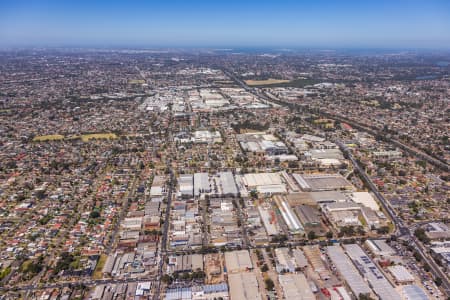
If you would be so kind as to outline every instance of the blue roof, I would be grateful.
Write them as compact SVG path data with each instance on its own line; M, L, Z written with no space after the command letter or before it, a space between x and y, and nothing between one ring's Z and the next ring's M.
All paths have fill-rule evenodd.
M227 292L228 290L228 285L225 283L220 283L222 284L203 285L203 289L205 293L212 293L223 292Z
M191 299L192 297L192 293L191 288L174 288L172 289L167 289L166 291L166 295L165 299L168 300L188 299Z
M408 285L403 287L404 292L406 295L406 299L411 300L425 300L429 299L425 293L419 286L415 285Z

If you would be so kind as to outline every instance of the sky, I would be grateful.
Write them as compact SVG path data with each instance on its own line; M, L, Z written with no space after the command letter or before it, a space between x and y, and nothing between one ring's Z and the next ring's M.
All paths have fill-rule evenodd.
M450 1L446 0L312 0L308 1L220 0L129 0L125 1L105 0L57 0L49 1L27 0L0 0L0 46L86 46L107 47L111 46L132 47L263 47L284 48L288 47L323 48L417 48L450 49Z

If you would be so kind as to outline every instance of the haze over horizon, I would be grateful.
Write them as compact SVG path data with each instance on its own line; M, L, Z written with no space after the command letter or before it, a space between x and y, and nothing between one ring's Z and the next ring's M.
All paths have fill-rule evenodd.
M193 1L132 1L78 1L71 3L64 1L7 1L0 1L0 46L92 46L97 47L120 46L179 47L319 47L340 48L344 47L371 48L433 48L450 49L450 1L300 1L283 1L283 3L266 1Z

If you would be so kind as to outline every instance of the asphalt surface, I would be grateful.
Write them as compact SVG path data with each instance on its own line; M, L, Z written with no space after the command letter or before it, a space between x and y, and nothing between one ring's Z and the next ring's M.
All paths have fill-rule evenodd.
M446 274L442 271L434 260L428 255L426 250L422 243L416 239L407 226L405 226L402 220L397 216L387 200L384 197L378 190L365 171L360 167L358 163L345 145L343 145L341 141L336 141L337 144L343 152L347 154L354 167L363 179L382 205L384 209L389 215L396 227L396 235L401 236L406 236L410 240L410 244L418 251L422 258L430 267L430 271L433 275L434 278L442 278L442 288L447 296L450 297L450 284Z

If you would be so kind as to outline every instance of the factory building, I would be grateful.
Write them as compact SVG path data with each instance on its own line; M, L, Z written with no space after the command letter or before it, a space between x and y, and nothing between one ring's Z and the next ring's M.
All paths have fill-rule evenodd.
M348 244L343 247L345 248L347 254L360 271L369 282L373 290L381 299L386 300L393 300L400 299L400 296L383 274L358 244Z
M194 188L193 177L191 174L181 174L178 181L179 187L179 192L181 197L193 197L194 192Z
M195 197L199 197L202 193L209 193L211 192L211 188L209 180L209 176L208 173L195 173L194 176L194 195Z
M260 294L258 282L256 276L254 272L241 272L228 275L228 281L230 289L230 300L262 300L262 295Z
M364 279L359 273L356 268L340 246L327 246L327 254L331 261L345 281L355 297L357 297L361 294L371 294L372 292L370 288Z
M308 282L304 274L302 273L298 273L296 274L289 274L279 275L279 281L283 291L284 299L291 300L315 300L316 298L312 291Z

